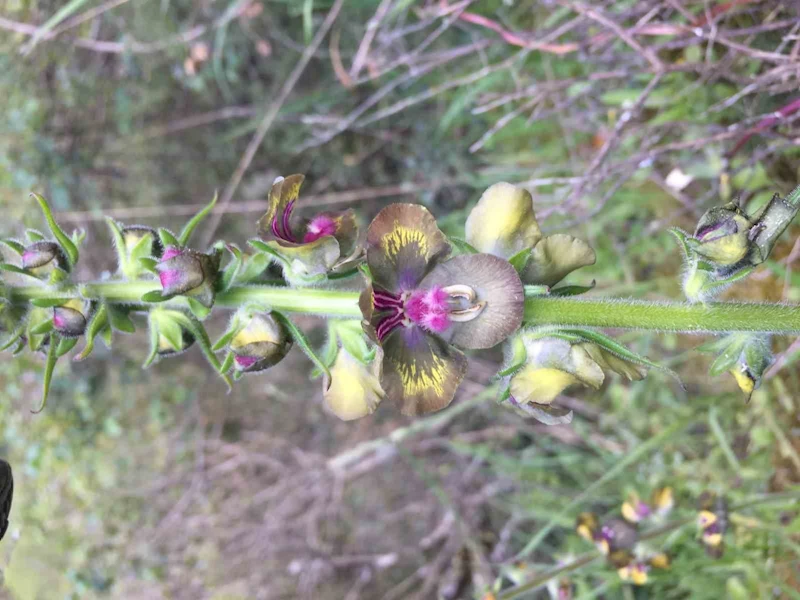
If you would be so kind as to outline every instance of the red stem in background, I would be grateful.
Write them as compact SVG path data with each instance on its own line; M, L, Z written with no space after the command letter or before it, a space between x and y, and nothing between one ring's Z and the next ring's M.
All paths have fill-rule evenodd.
M771 116L763 119L743 136L727 154L727 158L732 158L752 136L773 126L785 118L800 110L800 98L798 98L778 110Z

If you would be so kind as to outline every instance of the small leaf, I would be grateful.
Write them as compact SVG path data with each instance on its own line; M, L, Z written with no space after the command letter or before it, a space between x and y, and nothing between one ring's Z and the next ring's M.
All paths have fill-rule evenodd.
M449 240L452 246L457 250L458 254L476 254L480 252L470 244L464 240L459 238L451 237Z
M150 350L143 364L143 369L148 368L154 361L158 354L159 344L159 330L152 317L149 321L149 334Z
M261 253L257 253L248 256L244 259L244 263L236 278L239 284L246 284L257 280L263 275L264 271L268 268L271 261L270 257Z
M231 370L234 362L234 353L229 351L226 355L225 358L221 364L219 370L220 373L224 374Z
M695 255L689 244L689 239L691 236L686 232L679 228L673 227L668 230L676 239L686 261L689 261L693 259Z
M737 346L734 353L734 348L730 348L715 358L709 368L709 375L713 376L717 376L728 371L736 366L738 362L740 352L740 348Z
M165 302L174 297L170 295L164 295L161 290L153 290L146 293L141 297L141 301L147 303L158 303Z
M741 280L750 275L755 269L755 267L747 267L736 272L726 277L710 282L705 286L704 290L712 290L718 287L726 286Z
M156 274L157 272L156 266L159 262L157 260L151 257L144 257L138 259L138 263L139 263L141 267L150 272Z
M327 279L333 281L346 279L357 275L360 271L359 267L355 267L344 271L336 273L330 273L327 275Z
M185 225L178 238L178 240L180 247L186 246L194 230L205 218L213 209L218 199L218 195L216 191L210 203L201 210Z
M39 283L42 283L39 279L30 273L26 271L20 267L6 263L0 263L0 271L4 271L24 276L31 279L35 280Z
M188 305L193 314L201 321L205 320L211 313L212 309L205 306L195 299L195 298L189 297L187 299Z
M532 248L526 248L517 253L509 258L509 262L520 275L524 270L531 256Z
M42 401L40 407L36 410L31 410L31 412L35 414L39 413L45 408L49 393L52 377L57 360L57 348L59 340L59 336L52 334L45 364L43 383Z
M164 228L158 228L158 234L164 248L168 246L181 247L178 241L172 233L168 230Z
M101 331L100 336L107 348L111 348L113 340L113 330L111 326L107 326Z
M330 386L331 377L329 369L325 364L316 354L313 350L308 340L301 330L289 319L281 313L273 311L272 314L275 319L285 326L292 336L294 340L312 362L313 362L323 375L324 379L324 389L327 390Z
M111 326L114 330L120 331L126 333L135 333L135 325L131 319L127 311L112 304L107 305L108 319Z
M106 222L111 232L117 254L119 272L127 273L129 267L126 247L121 227L116 221L109 217L106 217Z
M87 326L85 334L86 341L85 346L81 353L74 358L75 362L83 360L89 356L93 350L94 346L94 341L97 335L107 327L108 323L108 316L106 304L101 304L92 316Z
M78 229L73 231L71 238L74 244L78 247L82 244L86 237L86 231L82 229Z
M260 252L268 255L285 267L289 267L289 262L280 254L274 249L265 243L259 240L249 240L248 244L255 249Z
M50 272L49 276L48 281L50 285L57 285L62 282L68 279L69 275L67 272L55 266Z
M0 240L0 244L4 245L21 256L24 252L25 248L23 244L11 239L7 239L5 240Z
M21 339L25 331L25 324L23 323L18 326L16 330L12 332L9 338L0 347L0 351L4 351L10 348L13 344Z
M210 340L206 331L202 324L193 317L176 311L174 317L177 322L194 336L196 343L200 348L206 359L217 372L220 373L223 379L230 389L232 389L232 383L226 374L220 371L221 366L217 358L212 349Z
M28 229L26 232L26 236L32 243L45 240L46 238L42 233L36 230L32 229Z
M51 332L54 328L52 320L47 320L36 325L30 328L29 333L32 335L45 335Z
M72 338L68 338L62 337L58 344L57 353L57 357L60 358L74 348L78 341L77 337Z
M226 247L228 251L232 254L232 259L229 264L225 267L220 279L220 285L221 291L228 290L234 283L243 263L243 255L240 249L236 246L232 244L227 244Z
M579 295L592 290L596 285L596 281L594 279L589 286L569 285L551 289L550 293L553 295L562 297Z
M506 377L511 375L524 366L527 360L527 353L524 342L519 337L515 337L510 340L511 355L508 361L509 366L497 372L497 377Z
M230 329L222 335L212 347L212 350L216 352L219 351L228 346L232 339L239 333L240 329L239 327L235 327Z
M78 262L79 256L78 249L75 244L58 225L54 218L50 207L46 200L39 194L33 193L30 195L37 200L53 235L61 246L67 256L70 266L74 266Z

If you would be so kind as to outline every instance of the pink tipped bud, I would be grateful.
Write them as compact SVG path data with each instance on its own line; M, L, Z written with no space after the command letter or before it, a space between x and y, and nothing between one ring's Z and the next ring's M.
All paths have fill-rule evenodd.
M22 267L38 274L42 274L48 272L57 267L63 270L69 270L69 264L63 251L57 243L49 241L39 241L28 246L24 251L22 255Z
M55 330L64 337L77 337L82 335L85 331L87 323L87 319L84 313L84 308L79 301L73 301L63 306L54 307L53 312L53 325Z
M289 333L281 323L268 313L259 313L250 317L247 323L232 340L229 346L234 355L234 366L237 371L244 372L257 372L268 368L276 364L285 357L292 346L293 341Z

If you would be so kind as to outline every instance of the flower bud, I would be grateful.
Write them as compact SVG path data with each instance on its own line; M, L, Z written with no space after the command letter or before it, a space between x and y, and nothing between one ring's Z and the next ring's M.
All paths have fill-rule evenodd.
M741 390L746 394L748 400L754 391L760 384L763 375L772 362L773 358L771 352L769 336L761 334L733 333L700 347L701 351L710 351L718 355L712 364L709 371L712 376L719 375L727 371L732 374Z
M32 274L38 277L39 276L49 275L55 268L65 271L69 271L69 264L65 255L62 249L57 243L50 241L40 241L32 244L25 248L22 255L22 266Z
M365 363L352 356L343 346L339 351L333 364L330 369L331 383L328 389L323 392L324 399L327 406L336 416L345 421L357 419L372 414L385 395L380 383L381 365L383 354L379 347L371 362Z
M734 265L746 257L751 247L750 233L752 222L736 203L730 203L722 207L717 207L710 209L701 217L690 244L693 250L700 256L719 266L726 267Z
M194 298L208 309L213 305L216 292L215 287L218 275L220 260L220 253L205 254L189 249L185 249L169 246L164 251L160 262L156 265L164 296L182 295Z
M261 371L275 365L283 359L292 347L293 341L291 336L284 326L268 313L257 313L249 317L245 326L238 331L229 344L229 348L234 355L234 367L238 372L249 373Z
M63 305L54 307L53 310L53 327L62 337L78 337L84 334L86 328L89 309L88 303L78 299L73 299Z
M181 332L181 337L178 343L159 332L158 338L157 353L159 357L167 357L176 355L182 353L194 344L195 340L194 336L183 328Z
M127 255L130 256L132 251L147 237L149 237L151 246L149 255L156 259L161 257L164 249L160 239L155 229L146 226L138 225L127 226L122 229L122 236Z

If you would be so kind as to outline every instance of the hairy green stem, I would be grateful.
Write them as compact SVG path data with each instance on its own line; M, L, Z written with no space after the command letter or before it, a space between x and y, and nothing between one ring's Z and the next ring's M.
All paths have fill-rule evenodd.
M532 326L557 326L614 328L669 331L692 333L720 333L732 331L768 332L779 334L800 334L800 305L740 303L722 303L700 304L653 302L635 300L580 298L533 295L526 298L525 323ZM216 305L233 308L249 303L260 303L285 312L318 314L327 316L357 318L361 315L358 305L358 292L317 289L299 289L260 285L234 287L217 296ZM20 301L53 297L67 299L77 297L121 303L140 303L143 294L160 288L156 281L131 282L97 282L65 287L55 291L43 286L10 287L7 291L12 300ZM177 298L173 303L184 303L183 299Z

